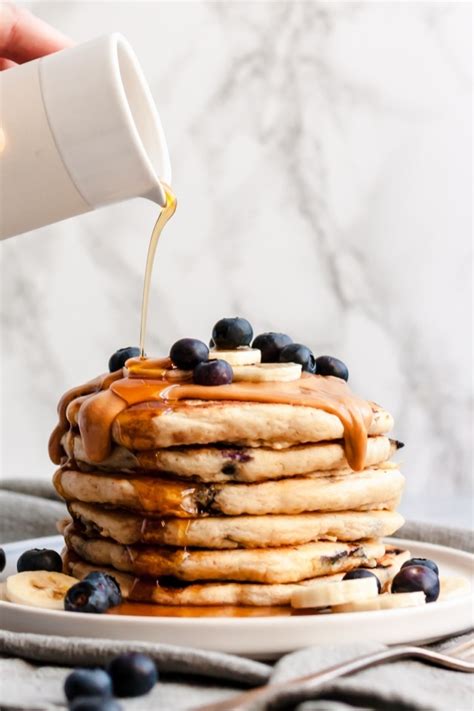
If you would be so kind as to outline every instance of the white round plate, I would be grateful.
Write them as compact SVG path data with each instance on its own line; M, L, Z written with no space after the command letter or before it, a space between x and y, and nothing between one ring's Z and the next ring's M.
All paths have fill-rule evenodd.
M156 642L238 654L256 658L270 658L313 644L359 641L369 639L387 644L426 642L469 629L473 624L472 595L468 593L447 600L431 603L419 608L336 614L271 617L221 617L187 618L98 615L47 610L0 601L0 626L10 631L54 635ZM442 576L463 576L473 584L474 556L456 549L408 540L388 539L390 543L402 548L408 548L413 555L431 558L437 562ZM16 572L16 560L23 551L35 547L53 548L59 551L63 545L63 537L55 536L11 543L4 546L7 557L7 566L1 578Z

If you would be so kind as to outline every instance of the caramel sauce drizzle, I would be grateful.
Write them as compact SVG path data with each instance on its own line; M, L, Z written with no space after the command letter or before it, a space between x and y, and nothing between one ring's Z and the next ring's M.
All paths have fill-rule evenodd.
M92 462L99 463L109 455L112 447L111 430L114 421L121 412L134 405L148 402L161 403L163 407L162 414L171 411L178 406L179 401L194 399L208 401L230 401L272 403L306 406L321 409L338 417L343 425L346 457L351 467L358 471L364 468L367 444L367 433L372 420L372 411L369 403L352 394L346 382L339 378L314 375L303 373L299 380L285 383L235 383L219 386L201 386L186 382L177 382L169 376L171 363L168 358L156 360L141 358L133 358L126 362L125 370L103 376L65 394L59 405L59 423L50 440L50 456L54 462L60 463L62 458L60 440L70 426L66 415L68 406L79 398L87 396L79 405L77 421L86 453Z

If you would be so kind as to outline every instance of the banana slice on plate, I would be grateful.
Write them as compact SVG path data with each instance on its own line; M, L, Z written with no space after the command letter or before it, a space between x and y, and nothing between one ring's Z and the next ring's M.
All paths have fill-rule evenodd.
M445 577L444 576L440 578L440 591L439 600L449 599L461 595L469 593L471 589L469 582L466 578L457 576Z
M224 349L211 349L209 353L209 360L218 359L226 360L231 366L239 366L254 365L261 362L261 352L259 349L255 349L248 347L237 347L239 348L226 350Z
M0 601L8 601L8 599L6 595L6 582L0 582Z
M291 602L292 607L297 608L321 608L353 602L370 599L378 597L378 592L377 581L373 578L366 578L354 579L323 583L316 583L312 586L297 591L292 595Z
M6 587L5 591L7 599L11 602L19 604L50 609L64 610L64 597L69 588L78 582L76 578L56 572L44 571L26 571L8 577L6 581Z
M236 382L240 381L251 382L288 382L297 380L301 377L302 367L300 364L292 363L258 363L260 364L241 366L233 366L233 380Z
M378 610L397 609L421 606L425 604L425 593L421 592L399 593L387 593L380 595L376 598L356 601L338 605L332 607L332 612L352 612Z

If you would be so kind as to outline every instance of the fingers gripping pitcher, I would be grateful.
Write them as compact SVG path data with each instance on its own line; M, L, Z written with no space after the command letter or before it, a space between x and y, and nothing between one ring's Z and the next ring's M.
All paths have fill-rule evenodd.
M6 238L86 212L101 206L139 196L147 198L163 207L167 204L163 183L170 183L170 160L163 131L151 93L132 48L121 34L111 34L16 67L0 73L0 239Z

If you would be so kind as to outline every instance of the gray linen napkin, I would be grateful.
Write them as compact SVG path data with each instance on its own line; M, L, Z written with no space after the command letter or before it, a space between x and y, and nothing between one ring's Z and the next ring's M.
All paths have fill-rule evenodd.
M61 708L64 701L62 689L68 666L105 664L114 655L125 650L145 651L155 659L161 672L161 681L148 696L122 702L126 711L142 711L157 709L178 711L227 697L249 686L283 681L330 666L335 663L381 648L378 644L362 641L358 644L311 647L285 656L274 666L234 656L165 645L10 633L0 630L0 711L44 711ZM289 708L301 711L346 711L351 708L397 710L472 711L473 688L471 676L433 668L414 661L403 661L377 667L334 682L308 697L299 690L290 695L283 692L272 704L272 708ZM0 536L3 541L12 541L34 536L55 534L55 521L66 512L47 482L26 481L19 483L6 481L1 484L0 499ZM408 522L396 536L455 546L470 551L474 550L473 534L458 529ZM451 642L436 646L446 648ZM257 704L256 709L268 708Z

